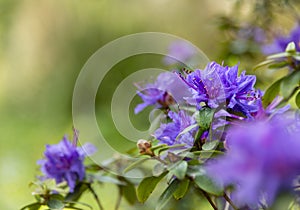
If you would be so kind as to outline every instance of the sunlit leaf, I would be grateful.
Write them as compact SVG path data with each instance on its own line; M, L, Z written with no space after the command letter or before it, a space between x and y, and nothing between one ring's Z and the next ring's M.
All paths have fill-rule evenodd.
M161 180L167 173L166 171L165 173L164 173L157 177L153 176L145 178L142 180L137 189L137 197L140 202L144 203L148 198L153 191L157 185Z

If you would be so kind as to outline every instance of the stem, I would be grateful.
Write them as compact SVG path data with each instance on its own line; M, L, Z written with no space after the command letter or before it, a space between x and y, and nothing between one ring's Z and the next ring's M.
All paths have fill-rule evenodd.
M158 156L152 156L153 159L157 160L162 163L162 164L167 165L167 162L163 160Z
M119 192L117 201L115 206L115 210L118 210L120 206L122 197L122 193L123 195L121 187L119 187Z
M214 210L218 210L218 208L214 203L210 197L204 190L200 189L200 190L205 197L213 208Z
M234 210L239 210L239 208L234 205L232 201L227 195L225 192L223 196L227 202L231 205Z
M100 210L104 210L104 209L100 201L98 196L94 190L89 183L88 188L93 195L93 196L95 199Z

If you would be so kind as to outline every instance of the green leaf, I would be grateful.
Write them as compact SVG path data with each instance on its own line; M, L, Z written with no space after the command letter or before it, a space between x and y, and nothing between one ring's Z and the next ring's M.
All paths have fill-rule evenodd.
M52 199L61 200L59 201L64 201L64 197L62 195L58 194L53 194L49 197Z
M200 157L201 158L205 159L217 157L217 156L225 154L224 153L224 152L217 150L203 150L201 151L197 151Z
M33 203L28 205L27 205L21 208L20 210L40 210L38 209L42 206L41 205L40 203Z
M165 173L164 173L157 177L154 176L145 178L142 180L137 189L137 197L140 202L144 203L148 198L155 188L156 186L167 173L166 171Z
M209 177L205 174L204 173L200 174L201 173L197 174L194 180L194 181L198 187L207 192L211 194L219 196L223 194L223 189L219 186Z
M263 96L262 101L264 107L267 107L274 99L279 93L280 91L280 85L283 79L282 77L281 79L280 79L275 82L268 88Z
M125 185L127 184L123 182L118 179L115 178L110 176L104 175L94 175L94 178L98 181L104 183L110 183L118 185Z
M161 210L167 203L172 197L174 193L178 187L180 182L178 179L174 179L171 183L165 190L161 195L158 200L158 203L156 207L156 210Z
M185 177L187 171L188 165L189 164L185 161L180 161L182 162L176 163L170 167L169 171L175 175L179 180L183 180Z
M150 158L141 158L143 159L139 159L131 164L125 168L123 172L124 174L140 165L146 161L152 159Z
M153 168L152 170L152 174L155 176L158 176L162 174L165 170L165 165L161 163L157 163Z
M187 145L185 144L177 144L170 146L166 146L162 148L158 149L157 153L158 155L163 152L173 148L177 148L177 149L182 148Z
M202 130L207 130L209 129L212 122L215 110L205 107L203 108L197 112L195 118L198 124Z
M68 193L65 198L65 201L75 201L79 200L79 199L84 192L88 189L88 184L83 182L81 182L77 184L73 192L72 193Z
M92 164L88 165L84 168L89 171L96 172L100 170L103 170L103 168L97 164Z
M207 141L204 145L203 143L202 148L204 150L212 150L216 148L219 143L219 140L215 140L211 141Z
M253 69L254 71L262 67L270 64L275 62L275 60L266 60L256 65Z
M182 135L188 132L197 127L198 127L198 124L195 124L191 125L186 128L181 132L177 135L176 139L177 139Z
M295 98L295 101L298 108L300 109L300 93L299 91Z
M268 60L276 59L280 58L284 58L289 57L292 55L288 52L283 52L275 54L274 54L267 57Z
M127 181L125 182L128 183L124 186L119 186L121 189L122 194L129 204L134 205L137 200L136 191L134 186L131 182Z
M295 60L300 61L300 53L298 51L296 54L292 56Z
M277 62L268 66L269 69L279 69L287 66L290 64L286 61L280 61L282 62Z
M283 97L285 98L289 98L293 92L296 87L299 86L300 78L300 71L295 71L285 77L283 79L280 86L280 91Z
M49 199L49 202L48 200L47 205L50 209L61 210L63 209L65 205L61 200L55 199Z
M69 202L65 202L65 206L64 208L70 209L74 209L79 210L77 209L84 210L81 208L73 206L75 205L81 205L86 207L90 209L91 210L93 209L91 205L81 202L75 201L67 201Z
M176 190L173 194L174 198L177 200L178 200L184 197L189 187L190 181L189 179L185 179L181 181L180 182Z
M285 52L291 53L295 53L296 51L296 46L294 42L290 42L287 46L285 50Z

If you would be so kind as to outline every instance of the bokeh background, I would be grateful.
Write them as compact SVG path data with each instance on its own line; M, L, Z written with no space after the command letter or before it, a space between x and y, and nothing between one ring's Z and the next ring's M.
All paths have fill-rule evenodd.
M218 29L215 17L220 14L225 14L231 12L233 0L203 0L199 1L191 0L180 1L162 0L112 0L44 0L40 1L32 0L0 0L0 136L1 140L0 153L0 209L7 210L17 209L28 203L32 202L31 190L28 185L38 170L36 161L42 158L45 145L59 142L64 134L72 134L72 94L76 79L81 69L90 56L103 45L117 38L134 33L152 31L170 33L188 40L195 44L212 60L223 61L220 56L221 44L224 38ZM102 89L106 90L98 94L96 104L96 110L98 118L104 125L101 129L106 136L116 142L121 137L114 128L110 115L110 101L114 90L122 79L139 68L147 68L151 62L160 63L162 58L152 55L122 62L105 78ZM106 209L111 209L116 199L113 195L118 191L111 184L99 186L100 197ZM142 114L133 119L133 123L140 129L146 129L149 124L143 120L146 115ZM124 200L121 205L121 209L133 209ZM292 20L285 20L288 24L292 26ZM155 195L149 203L155 202ZM231 62L237 62L235 57ZM264 78L263 74L258 77Z

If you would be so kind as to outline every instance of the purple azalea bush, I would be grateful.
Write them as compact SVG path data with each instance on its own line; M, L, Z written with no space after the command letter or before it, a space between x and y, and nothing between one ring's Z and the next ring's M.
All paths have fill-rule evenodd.
M288 204L284 203L284 209L300 208L300 103L300 27L297 23L288 36L276 36L271 44L265 45L266 34L263 29L251 25L238 32L238 38L252 39L262 46L262 53L269 55L264 63L271 64L277 68L289 68L289 72L264 90L256 87L257 77L243 71L239 72L239 65L225 65L214 61L207 63L205 69L192 69L180 68L182 62L189 62L196 53L189 43L175 42L169 46L169 55L162 61L172 69L163 72L150 82L137 81L136 85L140 102L133 111L136 114L149 111L149 108L162 110L151 126L149 135L142 139L137 140L138 153L136 148L129 151L135 157L129 160L122 159L123 155L117 155L101 164L87 164L85 159L97 150L92 144L86 144L81 147L77 146L79 134L74 129L74 138L72 142L65 136L58 144L46 145L43 159L37 162L42 174L34 184L38 187L33 193L38 201L21 209L38 209L45 205L51 209L73 208L78 209L76 205L83 204L79 200L85 191L89 191L95 200L99 209L104 210L94 186L108 182L118 187L118 199L115 209L119 208L122 197L132 205L138 202L145 203L158 184L166 177L166 187L159 197L155 209L160 210L173 201L177 205L181 199L193 200L193 196L197 196L214 210L224 209L278 209L278 202L288 197ZM130 173L146 175L142 180L130 179ZM158 161L153 168L143 163L149 161ZM194 209L193 203L184 201L190 209ZM55 181L54 185L48 181Z

